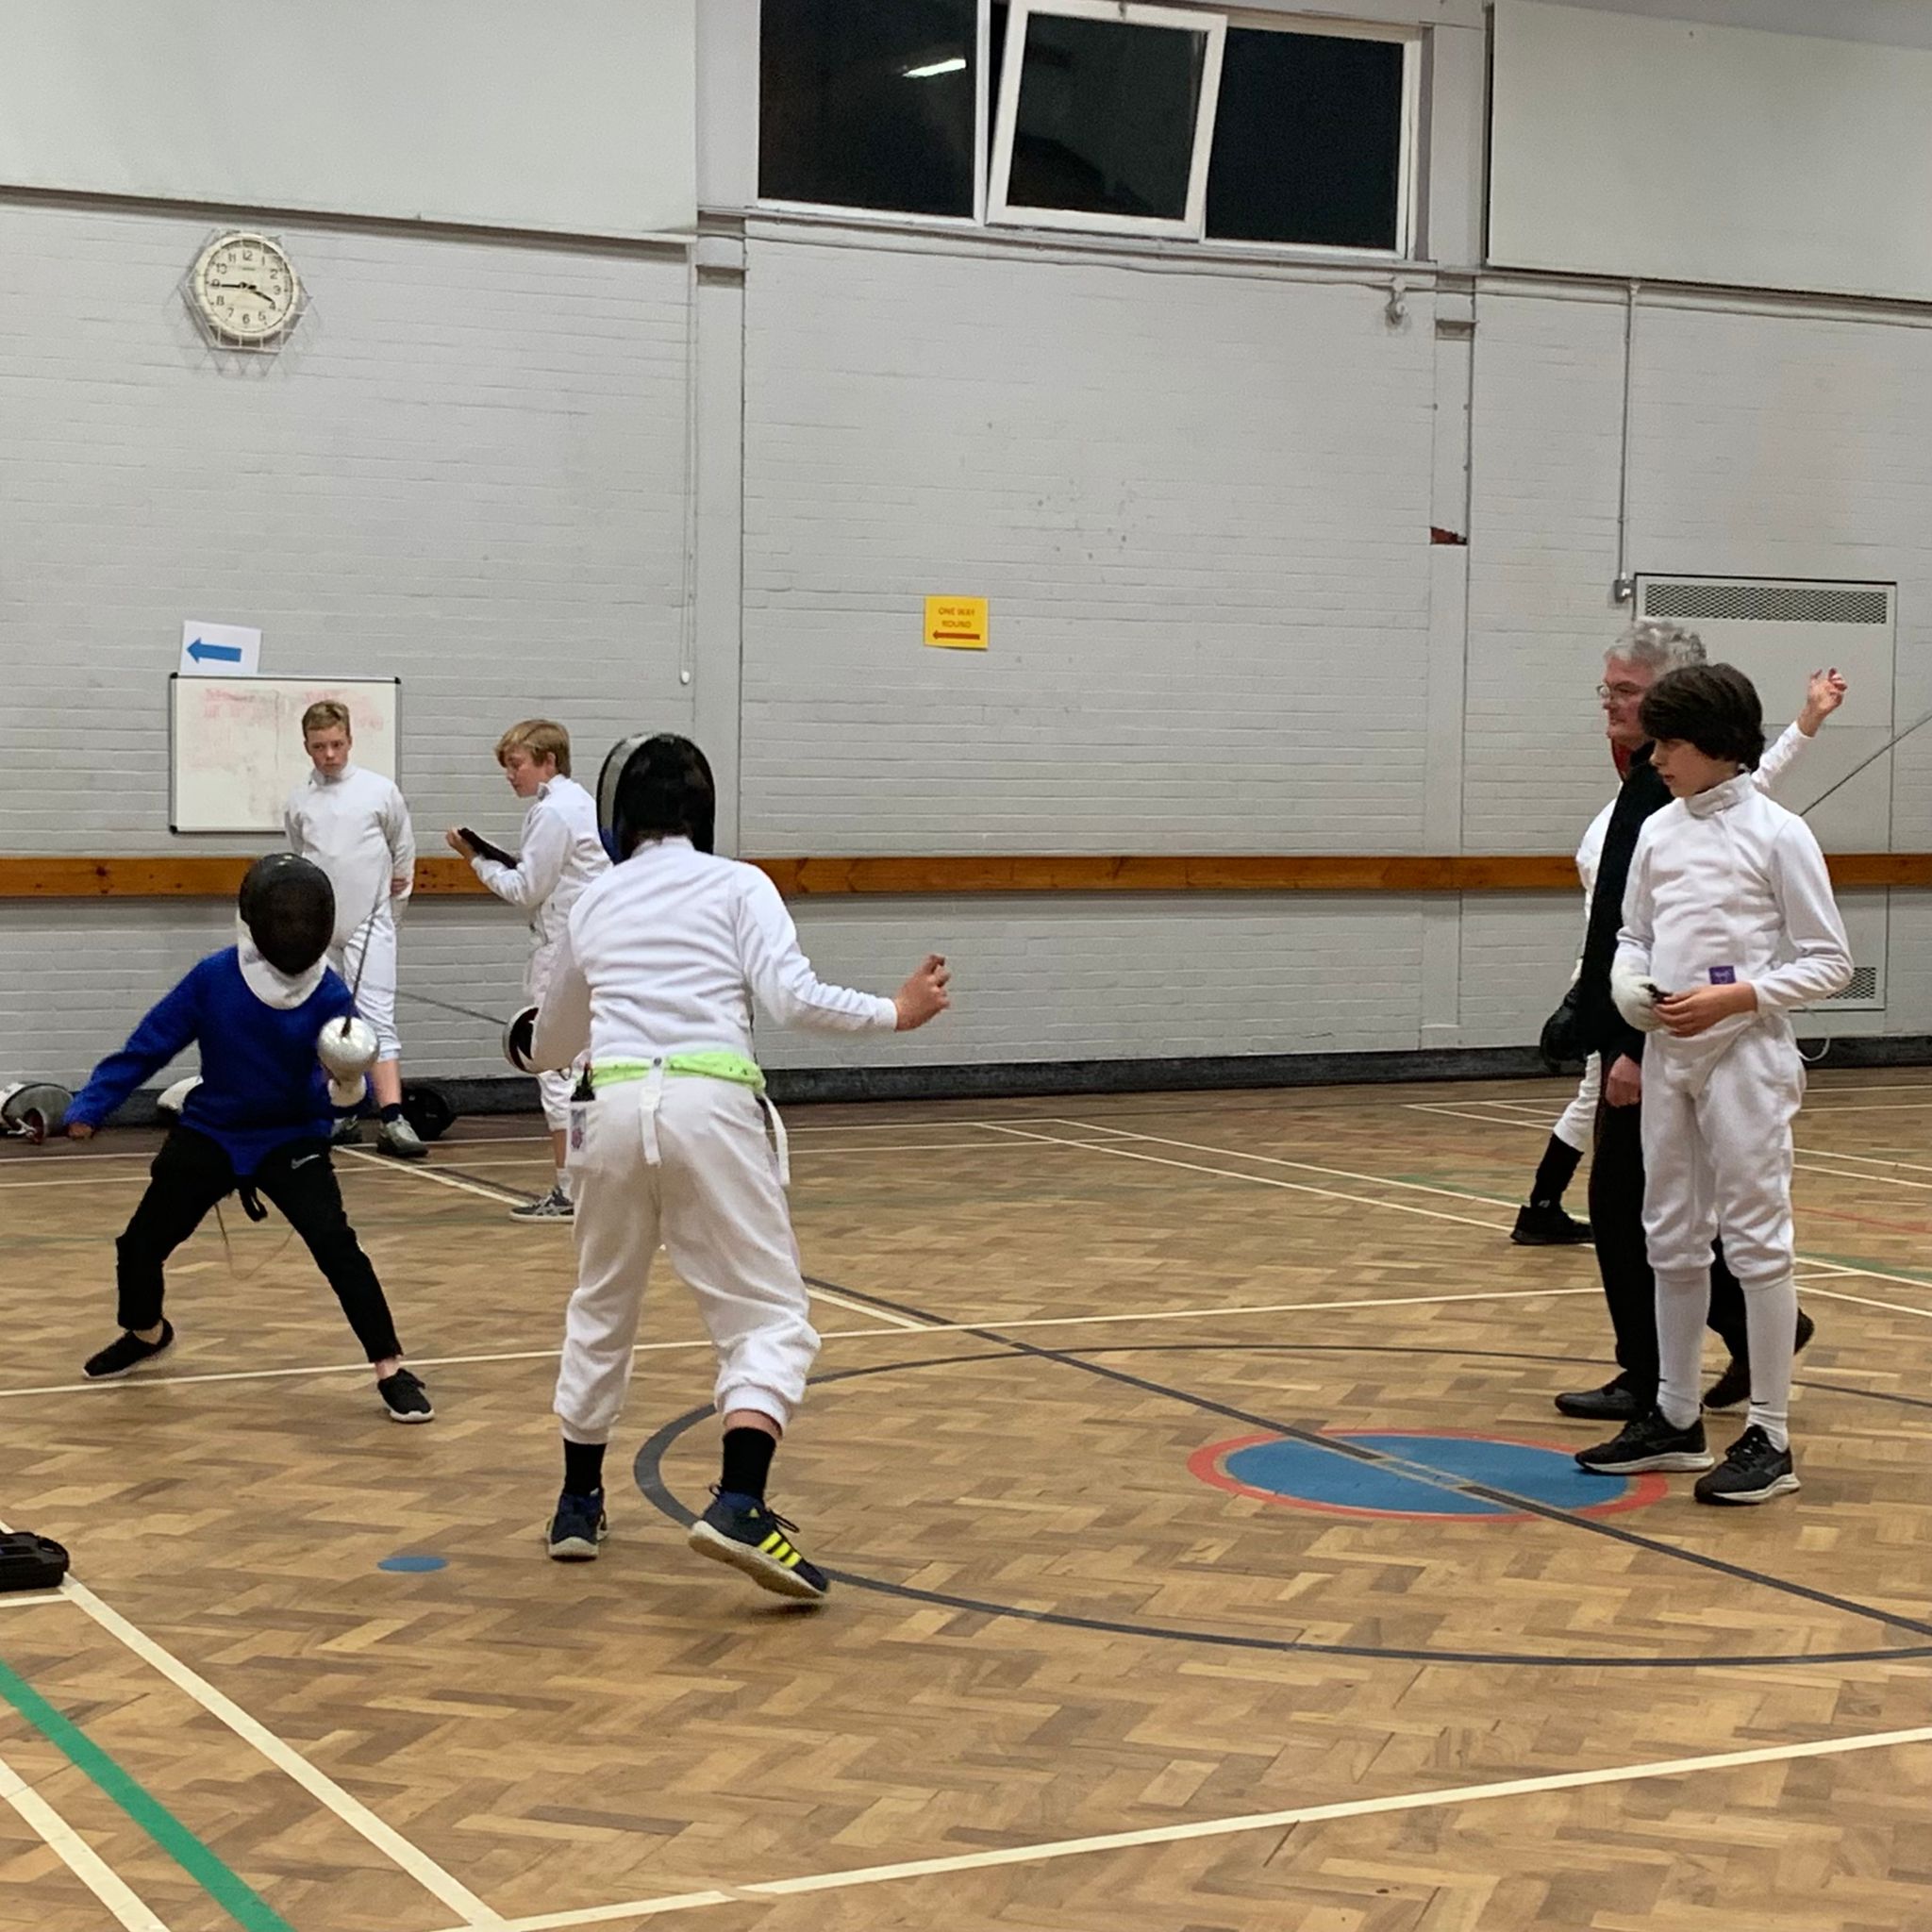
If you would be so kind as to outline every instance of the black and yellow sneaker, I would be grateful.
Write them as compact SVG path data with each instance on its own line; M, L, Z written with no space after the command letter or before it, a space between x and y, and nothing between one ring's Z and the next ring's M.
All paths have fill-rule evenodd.
M713 1488L713 1503L692 1525L687 1538L692 1550L738 1569L764 1590L797 1601L820 1601L829 1592L829 1579L805 1557L792 1541L796 1525L773 1512L763 1502Z
M1753 1424L1736 1440L1722 1464L1699 1480L1692 1491L1697 1503L1716 1505L1758 1505L1799 1489L1791 1450L1775 1448L1763 1427Z

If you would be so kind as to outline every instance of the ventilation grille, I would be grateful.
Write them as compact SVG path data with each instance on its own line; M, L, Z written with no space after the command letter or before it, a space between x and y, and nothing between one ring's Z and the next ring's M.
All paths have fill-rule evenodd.
M1663 580L1645 584L1644 616L1686 620L1864 625L1885 625L1890 619L1890 593L1882 590L1844 589L1763 583Z
M1843 990L1832 995L1826 1003L1842 1002L1872 1002L1876 1000L1878 992L1877 968L1870 966L1860 966L1855 968L1849 983Z

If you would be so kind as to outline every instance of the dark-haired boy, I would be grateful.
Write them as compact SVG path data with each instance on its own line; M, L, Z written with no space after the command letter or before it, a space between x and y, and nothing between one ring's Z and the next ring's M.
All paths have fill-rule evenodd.
M592 1559L605 1531L602 1459L630 1381L641 1299L659 1240L694 1296L718 1358L714 1398L723 1426L723 1468L713 1502L690 1532L693 1548L741 1570L764 1589L800 1600L823 1598L828 1586L764 1501L772 1454L802 1394L818 1348L763 1096L764 1078L752 1057L752 997L779 1022L846 1031L912 1029L947 1007L945 961L929 956L892 1000L823 983L813 974L778 892L761 870L711 853L716 797L708 763L691 741L666 734L619 746L599 787L601 829L618 864L586 889L572 909L527 1056L535 1068L566 1068L589 1051L594 1096L571 1132L578 1259L554 1405L562 1425L565 1482L546 1541L558 1560Z
M1821 849L1805 822L1763 794L1749 776L1763 754L1762 709L1751 681L1730 665L1693 665L1666 674L1642 698L1641 724L1673 802L1643 824L1632 863L1611 986L1619 1009L1631 1024L1657 1036L1646 1052L1641 1103L1647 1250L1657 1283L1660 1375L1657 1405L1609 1442L1578 1455L1583 1468L1607 1474L1646 1470L1706 1470L1695 1497L1710 1504L1757 1504L1799 1488L1787 1429L1796 1311L1790 1197L1791 1122L1803 1098L1804 1075L1788 1012L1843 989L1853 966ZM1714 1471L1699 1414L1699 1344L1709 1298L1711 1241L1718 1236L1745 1296L1753 1387L1748 1425Z

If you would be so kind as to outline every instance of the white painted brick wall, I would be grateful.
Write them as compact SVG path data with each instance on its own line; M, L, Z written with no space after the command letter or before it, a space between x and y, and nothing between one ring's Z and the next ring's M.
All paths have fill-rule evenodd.
M167 830L166 685L185 616L261 625L264 671L403 676L404 782L425 852L458 820L507 837L521 822L490 753L504 724L541 708L576 731L591 771L611 740L647 717L678 727L691 714L676 675L683 579L687 270L675 258L281 222L313 307L280 357L246 359L211 354L183 309L178 284L212 225L166 214L0 204L0 382L7 443L0 464L0 660L8 684L0 738L0 848L13 853L248 851L274 839L175 839ZM0 1064L76 1077L199 952L225 940L227 920L205 907L161 903L0 907ZM485 1007L503 1004L521 971L522 924L507 908L420 908L405 932L405 980ZM405 1037L419 1068L493 1071L494 1044L477 1024L406 1009Z
M1428 842L1423 820L1434 346L1430 298L1411 294L1408 323L1390 327L1381 291L1274 277L1175 275L1118 264L919 252L884 238L873 247L755 241L747 272L742 823L747 848L772 852L1419 850ZM929 591L991 598L991 652L924 649L922 599Z

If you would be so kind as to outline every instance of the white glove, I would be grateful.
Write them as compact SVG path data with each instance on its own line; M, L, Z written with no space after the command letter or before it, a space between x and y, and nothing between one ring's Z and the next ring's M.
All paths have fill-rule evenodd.
M324 1068L333 1081L358 1083L375 1064L379 1045L374 1027L360 1017L346 1017L325 1023L318 1039L317 1053Z
M367 1082L364 1076L358 1074L349 1079L331 1078L328 1083L328 1091L331 1101L336 1108L346 1109L360 1106L367 1090Z
M1660 1031L1662 1024L1655 1010L1656 1001L1664 996L1661 989L1633 969L1619 964L1611 966L1610 990L1613 1002L1626 1024L1642 1032Z

